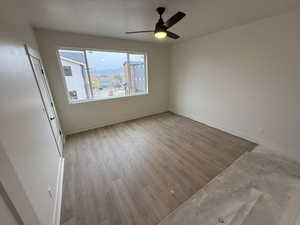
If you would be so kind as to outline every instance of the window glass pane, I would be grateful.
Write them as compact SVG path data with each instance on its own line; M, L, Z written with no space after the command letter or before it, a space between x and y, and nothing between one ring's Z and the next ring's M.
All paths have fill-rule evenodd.
M82 100L88 99L89 94L90 95L89 91L88 78L86 71L86 64L85 60L84 53L83 51L65 50L59 50L59 54L61 62L63 69L65 81L67 88L68 96L71 101Z
M137 93L142 93L147 91L146 83L145 70L145 58L144 54L129 54L129 63L131 78L130 88L132 94Z
M100 51L91 51L87 50L86 52L89 69L91 80L91 84L94 98L99 99L103 98L116 97L124 96L129 94L128 85L128 78L125 73L125 67L127 60L127 53L110 52Z

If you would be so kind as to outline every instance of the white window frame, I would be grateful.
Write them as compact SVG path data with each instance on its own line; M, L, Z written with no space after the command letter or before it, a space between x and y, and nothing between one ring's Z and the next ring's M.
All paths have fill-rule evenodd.
M126 50L104 49L85 48L71 47L67 47L57 46L56 49L56 54L61 75L63 82L64 87L66 96L69 104L75 104L88 102L99 101L104 101L116 99L128 98L138 96L148 95L149 93L149 86L148 65L148 56L147 52L137 51ZM128 60L130 54L139 54L144 55L144 65L145 81L145 85L146 91L141 93L136 93L123 96L114 96L102 98L98 98L93 96L90 98L82 100L70 100L68 90L64 74L64 70L63 67L59 53L59 50L83 51L86 63L87 66L88 67L88 64L85 51L101 51L106 52L123 53L127 54ZM89 79L89 84L90 82L90 75L89 70L87 67L87 74ZM91 91L92 93L92 87L91 89L90 87Z

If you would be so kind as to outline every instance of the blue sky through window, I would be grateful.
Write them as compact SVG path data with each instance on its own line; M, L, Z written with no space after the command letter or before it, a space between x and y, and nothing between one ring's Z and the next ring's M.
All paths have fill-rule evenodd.
M123 66L123 65L127 60L127 54L125 53L114 52L92 51L87 51L87 58L90 70L91 75L109 75L118 74L124 71Z

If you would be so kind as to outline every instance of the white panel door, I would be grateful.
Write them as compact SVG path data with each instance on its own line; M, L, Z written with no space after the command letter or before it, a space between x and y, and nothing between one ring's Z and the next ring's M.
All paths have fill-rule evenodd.
M52 132L56 141L57 147L60 155L62 156L63 144L63 139L58 118L56 112L55 107L50 90L48 84L47 80L45 76L44 71L42 67L41 60L38 58L29 54L28 53L34 73L37 84L43 101L44 107L44 112L45 112L47 116L51 126Z

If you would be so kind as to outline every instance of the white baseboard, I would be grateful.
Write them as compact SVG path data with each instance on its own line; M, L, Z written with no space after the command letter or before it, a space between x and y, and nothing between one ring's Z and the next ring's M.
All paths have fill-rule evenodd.
M66 135L69 135L78 133L94 129L115 124L132 120L149 116L161 113L167 112L169 110L165 109L164 110L156 111L155 112L143 113L132 114L129 116L125 116L121 118L123 119L118 119L104 122L98 123L94 125L85 127L86 128L82 128L71 130L69 130L65 131Z
M60 225L61 210L62 198L63 183L64 167L64 158L60 158L58 174L57 179L57 184L56 191L54 208L53 213L53 220L52 224L55 225Z
M258 140L254 138L252 138L240 131L227 128L224 127L219 124L212 122L200 120L195 116L191 115L187 115L186 113L178 112L179 111L169 109L169 111L173 113L181 116L184 117L191 119L200 123L202 123L210 127L212 127L223 131L232 135L240 137L244 139L255 143L260 144Z
M295 151L286 149L286 148L268 140L256 137L251 137L240 130L228 128L221 125L216 122L210 121L205 121L201 120L198 116L192 115L182 112L176 111L178 110L169 109L169 111L181 116L188 118L193 120L207 125L214 128L221 130L225 132L242 138L255 143L259 146L263 146L263 147L268 149L274 153L280 155L282 155L287 158L300 162L300 151Z

